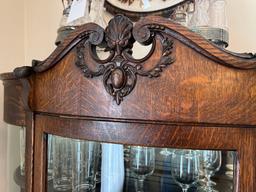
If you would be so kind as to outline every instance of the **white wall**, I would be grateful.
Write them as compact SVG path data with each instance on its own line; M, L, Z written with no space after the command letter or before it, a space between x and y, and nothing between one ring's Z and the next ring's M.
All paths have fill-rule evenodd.
M13 70L14 67L23 65L24 63L24 16L24 4L23 0L10 0L6 1L4 0L0 0L1 9L0 14L0 22L1 28L0 35L0 73ZM12 138L17 138L18 132L13 129L7 129L6 124L4 124L2 120L3 114L3 90L2 83L0 83L0 147L0 191L5 192L17 192L18 190L17 186L14 185L13 180L13 174L7 174L7 170L14 171L14 167L18 164L18 159L17 157L18 149L13 148L13 145L9 145L9 149L13 149L14 156L11 157L13 159L7 158L8 153L7 152L7 138L12 135Z
M0 16L1 29L0 36L0 73L12 71L16 67L26 65L31 65L31 61L33 58L40 59L45 59L54 48L54 43L56 36L56 32L62 11L62 6L61 1L43 0L7 0L9 1L0 0L1 7ZM1 82L0 85L0 171L0 191L15 192L20 191L13 181L13 174L19 163L19 129L12 126L8 126L2 121L3 113L3 87Z
M32 59L37 59L41 60L46 58L54 48L54 42L56 37L56 33L62 10L61 0L0 0L1 7L0 16L1 29L0 34L0 73L10 71L15 67L23 65L30 65ZM255 36L256 32L256 13L255 9L256 5L256 0L227 0L228 2L230 42L229 50L234 50L240 52L256 52L256 40ZM19 191L13 183L10 184L11 188L7 188L8 184L6 174L6 169L10 168L8 176L12 182L12 173L11 173L18 163L17 155L14 151L15 157L9 158L7 164L7 138L17 138L19 133L12 128L8 133L5 125L2 121L3 111L3 88L0 84L0 171L0 191L15 192ZM15 149L16 144L9 141L9 149L18 151L20 149Z
M256 4L256 0L227 0L228 4L227 8L229 13L228 19L229 25L230 41L230 45L228 49L233 50L239 52L256 52L256 40L255 36L256 32L256 10L255 12Z
M24 17L25 25L25 37L24 35L25 43L25 60L27 65L30 65L32 59L44 60L52 52L55 47L54 43L57 36L57 31L62 13L63 6L62 5L61 0L25 0L25 19Z

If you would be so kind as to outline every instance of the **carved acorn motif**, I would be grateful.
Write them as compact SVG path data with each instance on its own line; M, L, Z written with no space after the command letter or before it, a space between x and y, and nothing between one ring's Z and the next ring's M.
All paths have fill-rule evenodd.
M120 68L119 67L117 68L112 72L110 77L111 81L112 84L115 89L119 89L122 88L125 83L125 76L124 71Z

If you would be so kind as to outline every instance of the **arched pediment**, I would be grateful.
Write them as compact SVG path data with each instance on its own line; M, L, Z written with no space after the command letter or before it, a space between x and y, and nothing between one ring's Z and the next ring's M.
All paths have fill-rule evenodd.
M121 15L117 15L110 22L106 30L93 23L85 24L69 35L46 60L41 62L37 61L30 67L17 68L14 73L18 78L29 77L34 87L33 94L30 105L33 110L48 113L58 113L79 116L86 116L134 119L145 119L155 121L184 122L230 124L241 124L256 125L256 86L256 57L252 54L235 54L220 48L185 27L163 18L154 16L143 18L138 22L134 24L127 18ZM152 44L152 48L146 56L140 59L133 58L132 47L136 41L144 45ZM105 59L100 59L96 53L96 45L104 48L111 54Z

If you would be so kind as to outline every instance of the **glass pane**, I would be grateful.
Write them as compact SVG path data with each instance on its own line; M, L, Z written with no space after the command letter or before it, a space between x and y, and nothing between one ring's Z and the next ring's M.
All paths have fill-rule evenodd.
M3 131L1 136L2 136L1 140L4 148L1 149L3 153L1 155L2 161L1 170L2 175L6 185L7 190L5 191L20 191L22 188L24 191L25 175L25 128L23 127L8 124L6 128L6 132Z
M63 191L82 192L86 191L117 192L133 192L137 191L144 192L175 192L186 191L190 192L199 191L210 191L229 192L233 191L235 176L236 157L237 155L235 151L192 150L186 149L156 148L103 143L70 139L56 136L48 135L48 191Z

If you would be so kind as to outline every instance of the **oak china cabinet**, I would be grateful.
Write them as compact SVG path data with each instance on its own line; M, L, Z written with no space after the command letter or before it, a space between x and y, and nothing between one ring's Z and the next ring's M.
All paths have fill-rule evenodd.
M14 172L14 180L21 187L21 191L32 192L70 191L79 192L90 191L113 192L128 192L137 191L154 192L189 191L252 192L256 190L256 55L249 53L240 54L227 51L223 47L227 46L227 34L221 40L222 46L217 42L208 40L184 26L161 16L150 16L142 17L134 23L130 20L134 14L130 13L129 18L118 14L112 18L105 29L95 23L87 23L72 30L68 36L60 41L54 52L44 61L33 60L32 66L20 67L9 73L4 73L0 75L4 85L4 119L7 123L21 127L21 133L27 135L23 138L25 145L20 147L24 152L25 162ZM141 58L135 57L136 53L142 50L148 50ZM109 0L106 10L114 10ZM135 48L139 43L141 48Z

